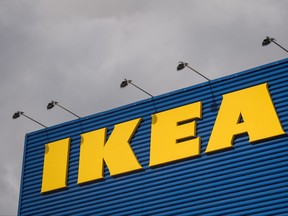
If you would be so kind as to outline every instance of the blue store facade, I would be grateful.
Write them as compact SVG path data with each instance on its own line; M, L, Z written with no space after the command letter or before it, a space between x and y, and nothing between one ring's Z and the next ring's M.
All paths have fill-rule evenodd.
M21 186L18 215L191 215L288 215L288 138L286 134L288 130L288 58L279 61L221 78L161 95L100 113L78 119L27 134L25 140ZM210 153L206 152L207 147L219 110L222 105L224 95L266 84L280 123L284 133L251 144L248 133L235 136L233 140L233 147ZM78 177L81 135L93 131L103 128L107 129L107 140L113 132L114 126L138 118L142 118L129 142L132 150L142 169L113 176L110 175L109 167L104 166L104 178L82 184L77 183ZM198 155L185 158L153 166L149 165L151 158L151 130L154 120L152 115L201 101L201 116L197 118L196 130L193 138L199 137L200 143L200 151ZM69 138L69 143L67 163L66 186L58 190L53 190L43 193L43 170L46 144ZM238 123L245 122L245 116L241 116ZM265 107L257 111L261 114Z

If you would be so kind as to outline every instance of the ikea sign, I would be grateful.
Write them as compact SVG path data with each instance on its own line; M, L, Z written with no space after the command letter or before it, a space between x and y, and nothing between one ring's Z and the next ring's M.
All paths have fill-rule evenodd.
M205 152L206 154L213 153L233 147L233 142L235 137L241 134L247 134L251 143L273 138L285 134L280 122L268 89L268 82L254 86L225 94L224 94ZM105 178L103 177L104 161L107 166L112 176L128 173L143 169L131 147L130 142L141 122L141 117L124 122L115 125L113 131L107 140L107 128L105 127L81 134L81 138L78 167L78 177L77 184L81 184ZM201 143L201 138L197 133L197 122L202 119L202 102L198 101L193 103L156 113L151 116L152 120L150 136L150 152L149 167L154 167L160 165L168 165L168 163L183 159L192 158L200 155ZM71 140L68 136L67 138L46 144L45 150L41 191L43 193L50 192L67 187L67 183L69 156L69 149Z

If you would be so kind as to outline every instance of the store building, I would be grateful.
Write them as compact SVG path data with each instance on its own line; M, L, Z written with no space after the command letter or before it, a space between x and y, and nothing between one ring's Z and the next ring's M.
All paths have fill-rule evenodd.
M188 215L288 215L288 134L288 58L279 61L221 78L213 80L110 110L26 134L18 215Z

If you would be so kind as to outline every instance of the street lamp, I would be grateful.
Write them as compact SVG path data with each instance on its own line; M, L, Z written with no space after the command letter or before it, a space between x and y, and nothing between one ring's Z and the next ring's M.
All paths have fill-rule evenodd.
M279 44L277 43L275 38L272 38L267 36L263 41L262 44L262 46L266 46L270 44L271 42L275 44L285 51L288 52L288 50L283 47Z
M179 71L185 68L186 67L187 67L196 73L204 78L208 81L210 81L210 79L205 76L188 65L189 64L181 61L180 60L177 67L177 71Z
M210 94L211 92L213 102L211 106L211 111L216 111L217 109L217 103L215 102L215 98L213 92L212 87L210 83L210 79L205 76L196 70L189 66L189 64L181 61L178 62L177 71L179 71L185 68L185 67L189 67L188 68L204 78L209 82Z
M153 98L155 97L143 89L133 83L132 84L132 80L123 79L125 80L121 82L120 87L121 88L123 88L129 85L130 84L132 85L141 91L148 95L152 98L152 103L154 108L154 112L157 112L156 106Z
M63 109L73 115L77 117L78 118L79 118L81 117L77 115L66 108L62 106L57 102L55 101L51 101L49 104L48 102L47 109L48 110L52 109L55 105Z
M25 112L19 111L18 111L15 113L14 114L12 117L13 119L17 119L18 118L22 115L29 119L42 126L45 128L47 128L47 127L39 122L28 116L23 113Z
M153 95L152 95L138 86L133 83L132 84L132 80L123 79L125 80L121 82L120 87L121 88L123 88L129 85L130 84L137 88L146 94L153 98Z

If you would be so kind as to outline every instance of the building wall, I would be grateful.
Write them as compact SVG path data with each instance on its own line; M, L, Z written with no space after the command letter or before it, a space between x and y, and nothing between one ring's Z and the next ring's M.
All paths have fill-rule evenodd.
M288 168L287 164L288 156L288 140L287 135L251 144L247 135L239 136L235 139L233 149L207 155L205 151L217 114L218 110L210 110L214 97L219 109L222 99L222 95L238 90L264 83L268 83L270 93L284 131L288 131L288 58L239 73L155 97L152 102L151 98L121 107L30 133L26 135L20 196L19 201L19 215L124 215L155 215L159 214L180 215L288 215ZM104 127L108 127L108 135L112 132L114 125L123 122L140 117L143 119L140 125L131 141L131 146L143 169L143 170L114 177L110 176L106 166L104 170L105 179L79 186L77 182L80 140L80 134ZM197 136L201 137L201 155L199 156L153 168L149 167L151 121L151 114L167 110L202 100L202 119L197 121ZM62 139L71 137L67 189L41 195L41 189L45 144Z

